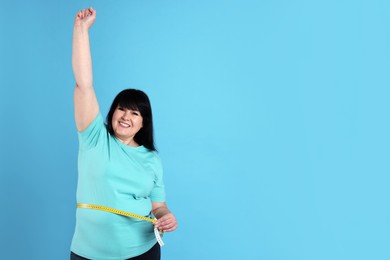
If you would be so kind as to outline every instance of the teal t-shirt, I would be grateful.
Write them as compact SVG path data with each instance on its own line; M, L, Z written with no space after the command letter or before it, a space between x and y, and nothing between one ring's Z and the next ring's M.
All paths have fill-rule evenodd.
M160 159L156 153L149 150L143 146L133 147L123 144L116 138L110 135L105 126L100 112L86 130L78 133L79 141L77 203L95 204L113 208L145 216L151 216L152 202L165 202L165 196L162 165ZM76 214L76 225L71 247L73 252L86 258L100 260L122 260L142 254L149 250L156 242L153 230L153 224L147 221L121 216L111 213L90 209L78 208Z

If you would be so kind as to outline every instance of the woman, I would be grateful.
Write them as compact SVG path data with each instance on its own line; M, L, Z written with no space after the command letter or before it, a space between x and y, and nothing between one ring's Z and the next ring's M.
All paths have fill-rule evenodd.
M79 139L79 149L77 203L100 205L137 214L151 217L151 212L157 219L154 226L160 230L170 232L177 228L176 218L169 210L166 205L161 163L153 143L153 134L152 113L148 97L142 91L131 89L124 90L115 98L107 117L105 126L94 91L92 76L92 64L90 52L88 31L96 19L96 11L91 7L77 13L74 24L72 62L76 85L74 93L75 118ZM82 207L77 209L76 218L76 226L71 247L71 259L108 259L112 260L135 259L160 259L160 246L156 241L153 224L143 220L126 217L103 211Z

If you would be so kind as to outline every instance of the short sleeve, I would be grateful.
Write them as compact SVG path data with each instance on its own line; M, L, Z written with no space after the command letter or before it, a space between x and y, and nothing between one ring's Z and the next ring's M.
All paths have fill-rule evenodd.
M150 197L153 202L165 202L165 188L163 180L163 169L162 164L160 159L156 154L156 162L154 166L155 174L154 186L151 192L151 193Z
M82 132L78 132L79 142L79 148L83 150L89 149L96 146L101 140L105 138L107 132L106 128L104 124L103 118L100 112L98 114L91 124L83 131Z

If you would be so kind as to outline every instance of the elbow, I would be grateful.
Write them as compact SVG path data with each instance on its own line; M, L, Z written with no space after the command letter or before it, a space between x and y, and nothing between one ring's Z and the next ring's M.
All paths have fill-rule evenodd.
M87 89L92 89L93 87L92 81L76 81L76 88L78 88L82 90Z

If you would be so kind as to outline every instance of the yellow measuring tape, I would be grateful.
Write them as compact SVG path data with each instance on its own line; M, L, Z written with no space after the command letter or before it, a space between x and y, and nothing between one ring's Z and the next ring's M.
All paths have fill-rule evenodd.
M92 204L88 204L78 203L77 206L77 208L83 208L99 210L108 212L124 216L129 217L135 218L143 220L148 221L154 224L157 221L154 219L150 218L139 215L132 213L104 206L96 205Z
M78 203L76 208L82 208L98 210L116 214L118 215L139 219L150 222L155 225L156 219L154 219L143 216L128 212L108 207L99 205L91 204ZM159 232L155 226L154 228L154 232L157 240L161 247L162 246L165 245L164 244L159 233ZM164 234L163 230L161 233Z

